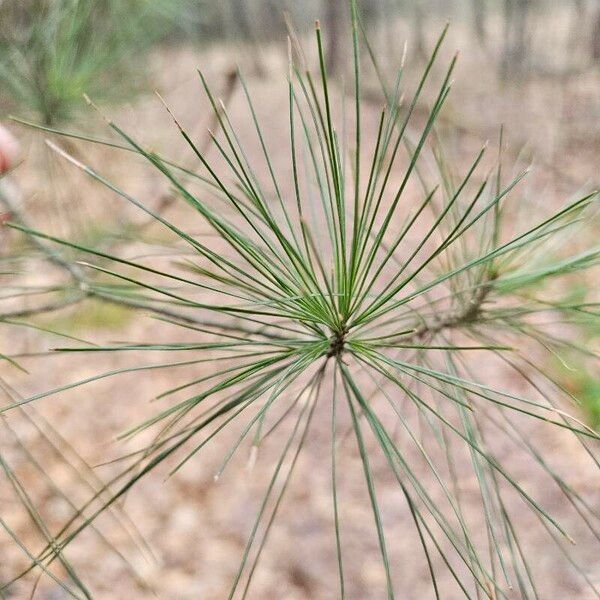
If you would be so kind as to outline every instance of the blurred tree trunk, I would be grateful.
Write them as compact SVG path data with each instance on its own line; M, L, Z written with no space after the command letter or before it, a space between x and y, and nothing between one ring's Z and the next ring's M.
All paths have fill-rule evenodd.
M526 39L527 31L527 25L531 1L532 0L516 0L516 10L514 32L515 39L514 42L514 50L516 66L519 72L522 70L525 64L527 56L527 43Z
M596 63L600 62L600 6L596 11L594 16L591 43L591 53L593 61Z
M251 49L251 57L254 71L257 76L262 78L266 75L265 70L260 57L260 48L252 22L246 0L235 0L232 4L232 17L241 38L246 41Z
M417 55L421 58L425 60L427 59L427 52L425 39L424 24L425 17L422 5L420 4L419 0L414 1L414 44Z
M331 75L337 74L340 68L341 57L342 55L341 34L343 15L343 0L325 0L326 7L325 16L325 35L327 36L326 59L327 72Z
M512 49L511 44L513 15L514 7L514 0L504 0L504 29L503 38L504 36L503 44L504 42L503 52L501 60L501 64L500 73L502 80L508 79L509 75Z
M485 47L487 40L486 22L487 14L487 5L486 0L472 0L473 5L473 24L476 37L481 46Z
M252 30L245 0L237 0L233 2L231 13L236 27L243 38L247 40L252 40Z
M572 21L571 23L567 49L568 48L569 55L572 55L582 48L582 42L587 43L587 41L583 40L581 34L587 27L589 16L587 9L587 4L585 0L574 0L573 5Z
M529 16L531 5L534 0L504 0L504 48L501 66L501 76L505 80L511 77L522 76L524 72L527 59L527 53L528 47L526 35L527 35Z
M284 4L275 0L267 0L261 4L260 18L261 28L261 35L278 37L281 33L286 31L286 27L284 15Z

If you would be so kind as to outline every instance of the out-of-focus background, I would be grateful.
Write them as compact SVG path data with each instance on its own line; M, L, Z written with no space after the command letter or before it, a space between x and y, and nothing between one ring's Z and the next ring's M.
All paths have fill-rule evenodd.
M83 2L68 0L3 0L0 5L0 116L14 115L43 125L97 132L103 121L82 99L84 93L111 115L130 118L151 143L168 144L162 128L171 126L157 108L154 90L191 113L189 124L201 131L211 122L194 84L198 67L209 76L221 95L235 104L239 89L231 75L237 65L270 98L281 91L287 60L286 38L290 22L314 56L313 24L317 18L323 24L329 71L338 75L341 85L351 86L351 49L346 1L292 3L281 0L247 0L216 2L197 0L146 0ZM495 144L500 126L504 124L512 158L532 161L558 194L570 193L597 177L595 161L600 103L597 86L600 58L600 4L594 0L466 0L460 1L364 0L360 3L363 19L384 74L390 85L407 46L408 80L416 78L445 22L452 24L445 53L461 52L452 97L439 125L449 143L463 145L488 139ZM59 219L64 218L54 209L69 205L69 220L76 220L66 182L54 186L57 165L35 165L46 179L43 192L30 173L22 176L24 193L33 215L51 207ZM43 137L11 123L7 124L21 139L28 161L47 161L37 146ZM376 107L381 103L378 82L374 77L364 97ZM82 211L93 208L94 202L78 201Z
M0 0L0 120L21 143L20 163L9 178L20 211L35 226L86 245L129 244L130 252L168 252L158 231L144 227L144 216L58 158L43 142L49 137L151 206L164 208L175 221L180 209L170 201L168 186L136 158L103 146L56 137L52 128L109 140L103 113L110 116L152 148L193 169L194 164L154 92L158 91L209 154L214 151L205 130L215 126L196 71L201 68L244 137L251 132L236 68L242 69L273 148L287 143L287 24L292 24L311 64L315 62L313 21L321 20L330 72L335 76L340 97L352 86L351 41L345 0ZM483 141L495 145L504 124L505 165L534 165L523 194L552 209L599 182L600 128L600 0L359 0L364 23L385 80L393 82L396 69L405 59L407 88L412 90L446 21L452 24L435 75L440 78L448 58L460 51L452 93L435 132L445 142L446 154L459 169L470 162ZM152 546L152 559L130 545L119 524L104 516L99 522L100 535L84 534L70 555L99 598L225 598L272 462L267 450L250 472L242 459L221 482L212 482L223 452L236 438L225 433L222 440L170 480L154 472L126 497L123 508ZM50 523L62 523L71 511L62 494L79 504L98 484L95 474L84 472L78 456L95 466L126 452L113 438L149 414L148 401L173 383L152 374L106 381L36 403L36 424L3 420L0 449L38 509ZM320 451L317 443L307 451L253 585L251 597L297 599L337 597L336 562L331 530L328 469L319 469ZM151 326L155 342L171 332L159 322L139 319L126 309L90 301L83 306L38 317L33 328L0 326L0 354L20 355L27 375L7 364L0 365L1 404L133 362L122 355L37 359L35 355L57 344L47 328L85 339L141 339ZM346 518L354 524L348 536L348 576L353 583L350 598L383 598L385 586L367 502L347 506ZM427 568L421 553L403 541L403 530L411 525L384 464L380 464L382 502L395 517L389 533L397 542L392 559L401 567L403 598L428 599ZM544 598L592 599L578 574L535 533L527 542L543 574ZM592 427L600 425L600 374L588 366L545 359L563 385L583 400L580 417ZM570 437L533 430L529 434L551 450L559 469L581 464L576 480L597 506L600 500L581 450ZM3 482L0 488L0 515L18 536L36 546L37 536L30 517ZM11 579L27 561L4 530L0 537L0 583ZM565 497L524 466L519 474L557 513L566 515ZM366 67L364 99L372 128L384 100L375 74ZM33 268L19 282L29 293L18 302L36 306L35 288L45 286L53 274ZM578 547L590 576L600 586L597 542ZM65 591L45 576L36 590L37 598L62 599ZM353 448L347 460L357 474L342 485L348 498L363 484ZM20 243L13 232L0 231L0 254L14 256ZM27 598L36 579L31 577L4 592L6 598ZM103 538L127 554L137 573L133 576ZM581 280L573 294L593 292L598 282ZM45 133L8 118L9 114L48 128ZM600 331L589 330L587 344L598 345ZM289 169L286 156L275 156L275 168ZM97 477L109 477L111 465L97 469ZM193 234L205 235L202 224L190 225ZM146 241L136 243L135 232L142 227ZM81 97L85 92L99 108L98 112ZM15 308L0 290L0 302ZM417 108L426 114L429 97ZM325 423L320 441L327 443ZM528 529L530 516L520 524Z

